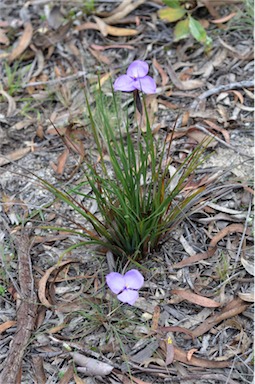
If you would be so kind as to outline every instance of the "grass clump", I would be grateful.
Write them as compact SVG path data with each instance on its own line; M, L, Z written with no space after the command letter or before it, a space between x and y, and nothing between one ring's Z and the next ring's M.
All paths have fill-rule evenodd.
M96 200L98 208L97 213L92 213L76 198L75 193L62 191L45 181L41 180L46 187L59 199L65 202L79 214L90 224L90 228L80 224L73 228L51 228L57 230L65 230L84 238L68 249L69 251L79 246L90 244L98 244L111 251L117 259L128 261L126 259L139 260L158 247L160 243L188 212L195 200L203 189L201 188L189 193L185 190L196 169L203 160L204 146L200 145L194 150L170 177L169 168L172 161L170 151L171 141L164 140L161 144L155 138L151 129L144 102L143 103L143 112L146 123L146 128L145 132L126 118L124 123L120 116L121 107L116 98L114 92L111 98L104 96L100 89L95 101L95 110L92 111L91 102L87 99L87 107L91 128L96 145L98 156L97 161L87 160L84 165L84 170L88 184L93 192L93 196L87 194L87 198ZM131 126L132 131L136 129L136 138L131 132ZM109 102L113 112L109 113L110 109Z

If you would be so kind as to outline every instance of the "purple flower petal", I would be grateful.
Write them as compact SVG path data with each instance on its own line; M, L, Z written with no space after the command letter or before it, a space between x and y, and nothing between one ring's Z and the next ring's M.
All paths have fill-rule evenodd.
M106 276L106 283L113 293L118 294L125 288L125 278L120 273L114 272L112 272Z
M117 297L121 302L131 304L129 305L133 305L138 298L139 296L137 291L134 291L127 289L117 296Z
M113 85L114 90L116 91L120 90L119 91L129 92L132 91L136 89L136 86L134 85L134 81L130 76L126 75L120 75L115 81Z
M139 60L137 60L130 64L130 65L127 70L127 75L133 77L133 78L137 78L146 76L149 70L149 67L147 63L143 61Z
M124 275L125 285L128 288L137 289L137 290L141 288L144 282L144 279L141 273L138 271L134 269L129 271Z
M147 94L152 94L156 93L156 84L154 80L154 79L149 76L146 76L142 78L138 78L135 83L136 83L136 89L140 90Z

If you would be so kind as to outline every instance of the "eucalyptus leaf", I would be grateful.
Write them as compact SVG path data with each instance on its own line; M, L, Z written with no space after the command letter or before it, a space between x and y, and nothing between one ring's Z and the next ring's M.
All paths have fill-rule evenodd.
M194 38L198 41L205 44L207 36L206 32L204 28L199 21L198 21L191 16L189 18L189 26L190 32Z
M179 21L175 26L174 29L174 33L175 41L177 41L184 38L188 37L190 34L189 24L189 20L187 17L187 19Z
M158 14L161 19L171 22L174 22L180 20L186 13L186 9L185 11L182 7L176 8L172 8L168 7L160 10L159 10Z

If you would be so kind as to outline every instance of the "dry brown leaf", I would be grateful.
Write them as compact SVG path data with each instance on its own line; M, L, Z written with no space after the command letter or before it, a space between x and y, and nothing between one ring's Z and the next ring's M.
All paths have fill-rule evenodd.
M7 321L1 324L0 325L0 334L4 332L8 329L14 326L16 326L17 322L18 321Z
M123 0L120 5L111 12L110 16L107 17L103 19L104 22L112 24L117 23L123 18L126 16L142 4L145 3L146 0L138 0L134 2L131 0Z
M231 366L232 363L227 361L222 362L204 359L202 359L192 356L187 357L187 351L177 347L178 346L174 345L174 360L176 360L180 362L182 362L188 365L195 366L203 368L223 368ZM166 353L166 344L163 340L160 344L161 349Z
M72 21L70 21L65 24L60 26L56 31L51 30L47 30L40 33L39 31L33 38L33 41L37 48L41 48L43 50L47 48L53 47L53 51L52 52L54 51L54 46L59 42L63 40L63 39L70 29L72 24ZM49 58L50 54L50 52L48 52L47 58Z
M169 80L169 78L166 73L156 59L157 58L153 58L152 62L154 66L158 71L161 77L162 81L162 87L166 86Z
M47 381L45 372L43 364L43 358L44 357L40 356L33 355L32 358L33 366L35 374L36 380L36 384L46 384L46 380Z
M223 368L231 366L232 362L222 362L204 359L202 359L192 356L188 359L187 352L181 349L174 346L174 359L181 362L185 363L185 364L199 367L204 368Z
M250 302L254 302L255 300L254 291L252 292L246 292L248 293L239 292L238 295L243 301Z
M158 329L158 325L160 314L160 308L159 306L155 306L155 307L152 320L151 330L154 331Z
M94 18L99 29L103 36L107 36L108 34L110 35L119 37L120 36L133 36L139 33L137 32L139 31L132 29L124 28L114 27L107 24L101 19L95 16L94 17Z
M181 81L176 74L171 64L168 61L168 65L167 67L169 75L173 83L178 89L185 90L191 90L203 87L204 85L204 81L198 80L193 80Z
M180 332L184 333L192 338L194 338L192 332L192 331L182 327L178 326L168 326L162 327L164 326L159 326L157 331L160 333L169 332Z
M194 348L192 349L190 349L187 353L187 360L190 361L191 361L191 359L194 353L198 351L198 349Z
M241 313L245 310L246 310L249 305L245 302L239 298L235 298L221 310L221 312L215 315L209 317L202 323L196 328L192 331L194 337L198 337L209 331L212 328L219 323L225 320L233 317ZM191 338L188 336L184 336L184 338Z
M6 98L8 102L8 107L6 115L6 117L11 117L14 113L16 109L16 103L13 97L11 96L5 91L0 87L0 94ZM1 83L0 85L1 87Z
M48 333L53 334L57 333L61 330L65 328L67 325L68 324L63 323L65 324L61 324L59 325L54 327L47 330Z
M93 56L97 59L99 63L103 63L109 65L111 64L111 60L106 56L102 54L102 53L95 50L89 47L90 48L88 48L90 52L92 55Z
M73 379L74 378L76 384L85 384L85 381L80 378L75 372L73 375Z
M212 139L213 140L209 140L212 138L208 135L207 135L199 130L192 127L190 128L189 128L187 132L187 136L193 139L198 143L202 144L203 145L207 147L205 148L213 148L218 144L216 140ZM209 145L208 143L209 141Z
M102 51L109 49L128 49L132 50L136 49L131 45L125 44L114 44L103 46L102 46L95 44L91 44L90 46L93 50Z
M70 153L68 148L65 148L61 155L59 156L57 161L58 161L56 169L56 173L60 175L63 175L65 166L68 158L69 154Z
M170 336L169 336L166 341L166 365L168 365L172 363L174 358L174 347L173 342Z
M244 50L246 51L241 52L232 46L228 44L219 37L218 36L219 41L223 47L227 49L228 51L232 52L235 57L242 60L248 60L252 58L253 58L253 46L247 47L248 48Z
M220 306L221 304L213 300L194 293L192 291L179 289L173 289L175 290L171 290L171 293L179 296L188 301L201 306L211 308L215 308Z
M17 45L10 54L8 58L9 63L11 63L19 57L27 48L30 44L32 39L33 33L33 28L31 23L30 22L26 22L25 24L25 28L23 33L19 40Z
M38 284L38 296L41 303L45 306L49 308L52 307L52 304L47 300L46 295L46 288L47 282L50 276L53 271L61 269L67 265L73 263L77 263L80 261L72 260L67 260L53 266L46 271L44 275L40 280Z
M243 96L239 91L235 90L226 91L229 93L234 93L234 95L238 98L242 105L244 102L244 98Z
M6 31L2 29L0 29L0 44L7 45L9 45L10 42L8 37L6 35Z
M30 152L31 150L32 149L28 147L26 148L22 148L15 151L5 156L1 155L0 156L0 166L2 166L12 162L20 159Z
M241 224L231 224L220 231L217 235L213 237L210 243L209 249L207 252L199 253L181 261L181 262L177 263L173 265L173 268L181 268L188 265L199 262L199 261L204 260L214 255L216 248L217 243L223 238L230 233L238 232L241 233L244 231L244 226Z
M209 21L215 24L219 24L224 23L228 21L233 18L236 14L236 12L232 12L234 13L231 13L228 15L216 20L217 19L211 20Z
M213 122L209 120L207 120L205 119L204 121L208 126L217 131L221 132L224 137L225 141L229 144L230 144L230 137L229 132L225 129L220 127L216 124Z
M70 383L72 380L74 371L73 364L70 364L68 367L68 368L65 372L62 378L60 379L59 384L70 384Z
M254 260L249 260L245 259L242 255L241 258L241 263L245 269L250 275L254 276L255 271L254 268L255 268L254 264Z

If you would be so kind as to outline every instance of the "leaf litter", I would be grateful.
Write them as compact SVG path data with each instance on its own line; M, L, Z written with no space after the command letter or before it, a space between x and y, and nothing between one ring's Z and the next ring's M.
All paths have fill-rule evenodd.
M151 107L155 137L165 135L165 127L174 127L172 155L176 164L180 163L202 137L214 134L213 147L215 152L198 174L198 186L202 175L212 190L209 203L197 207L190 219L175 229L160 251L149 256L144 263L147 281L135 306L116 308L112 297L106 290L103 277L109 272L101 254L95 249L75 251L60 263L59 259L67 244L76 242L73 237L57 233L50 236L37 227L38 215L25 225L34 229L31 238L34 246L22 256L32 259L32 281L25 283L31 294L39 293L40 303L36 325L28 327L26 337L31 339L28 346L21 343L18 355L11 353L10 334L14 345L21 342L15 329L23 326L24 318L16 317L20 303L17 269L21 269L20 260L13 257L10 244L11 234L5 229L19 230L22 226L13 227L9 214L2 209L5 256L0 272L7 270L1 279L1 286L7 286L0 312L4 359L0 363L5 366L3 375L10 375L9 368L16 365L19 370L26 349L26 362L19 371L20 382L45 382L51 377L57 383L99 382L96 376L104 376L103 381L111 383L161 383L168 379L198 383L217 382L242 383L252 378L252 321L253 285L252 238L247 203L254 192L251 183L251 163L242 151L252 157L250 136L252 125L252 68L247 49L252 51L252 41L248 38L244 46L242 34L225 28L218 42L214 42L212 53L206 56L193 40L172 43L171 28L155 17L160 2L123 1L111 3L96 3L91 15L82 13L77 3L72 10L66 3L52 7L47 14L42 4L31 4L27 10L32 17L24 22L14 7L2 7L5 24L1 24L0 57L5 59L14 71L14 63L19 62L18 74L23 76L27 63L35 65L28 73L25 84L17 84L17 91L12 91L6 70L1 66L0 132L1 140L1 188L10 201L22 201L30 214L36 210L46 219L51 214L59 227L73 213L54 201L32 178L25 178L20 165L61 186L63 178L68 185L77 186L82 176L82 161L89 151L95 151L94 143L82 119L84 115L83 77L92 84L96 82L96 70L107 79L135 59L145 59L151 61L158 88L157 101ZM209 23L216 24L235 20L236 5L229 9L203 1L212 18ZM15 246L18 255L26 238L22 232ZM19 130L14 125L26 119L33 122ZM110 90L107 80L102 84L105 94ZM50 212L41 208L50 201L52 205ZM68 20L68 12L75 14L75 22ZM166 55L164 45L170 46L171 55ZM77 129L69 123L76 124L84 129ZM36 135L39 125L41 134ZM194 183L189 188L198 188ZM4 363L13 360L7 367Z

